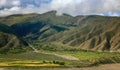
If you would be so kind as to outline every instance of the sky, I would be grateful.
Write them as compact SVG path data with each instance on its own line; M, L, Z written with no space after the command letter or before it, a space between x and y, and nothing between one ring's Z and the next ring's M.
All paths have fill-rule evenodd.
M41 14L46 12L54 10L57 11L56 15L62 15L64 13L74 16L83 15L96 15L111 16L120 16L120 0L0 0L0 16L6 16L16 14L22 14L37 13Z

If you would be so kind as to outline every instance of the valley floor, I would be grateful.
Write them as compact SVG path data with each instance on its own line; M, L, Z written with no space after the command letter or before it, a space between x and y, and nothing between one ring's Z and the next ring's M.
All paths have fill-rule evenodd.
M58 66L57 67L61 66L78 67L95 66L101 64L119 63L120 63L120 54L118 53L106 53L102 52L104 53L100 52L102 53L97 52L93 52L77 51L53 51L55 52L47 51L41 51L35 52L35 51L33 52L20 53L14 54L0 54L0 66L8 66L6 67L13 66L22 67L26 66L28 67L32 66L30 67L35 66L33 67L37 66L35 67L40 66L44 66L42 67L46 66L53 67L54 65L54 67Z
M92 67L80 68L29 68L31 67L25 68L21 68L23 67L19 68L0 68L0 70L120 70L120 64L107 64L105 65L101 65L96 67Z

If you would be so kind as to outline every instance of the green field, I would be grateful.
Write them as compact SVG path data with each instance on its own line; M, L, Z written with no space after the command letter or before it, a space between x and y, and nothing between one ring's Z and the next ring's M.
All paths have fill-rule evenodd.
M36 66L45 67L43 66L48 67L83 67L96 65L101 64L116 63L120 63L120 54L118 53L113 53L103 52L99 52L83 51L42 51L42 53L30 52L25 53L9 54L0 54L0 66L8 66L6 67L11 66ZM71 56L78 58L80 60L69 60L65 58L54 55L54 54L58 54L62 55ZM46 54L46 53L50 53L51 54Z
M60 57L55 56L55 55L46 54L31 52L26 52L28 53L23 53L19 54L21 53L15 54L0 54L0 66L59 66L65 63L63 62L67 60Z
M50 54L37 53L33 52L26 52L28 53L23 53L19 54L21 53L13 54L0 54L0 66L8 66L6 67L11 66L45 66L49 67L53 66L51 67L56 66L54 67L58 66L56 67L61 66L69 66L73 65L73 66L79 63L83 64L80 62L77 63L77 61L72 61L65 59L61 57L60 57Z
M110 57L120 57L120 53L104 52L100 52L88 51L81 51L83 50L79 51L78 50L76 51L45 51L47 52L61 54L69 55L79 58L81 60L93 60L105 58Z
M27 60L65 60L65 59L52 55L48 54L50 55L46 54L39 53L31 52L27 52L25 53L10 54L0 54L0 58L2 58L6 60L7 59L14 59Z

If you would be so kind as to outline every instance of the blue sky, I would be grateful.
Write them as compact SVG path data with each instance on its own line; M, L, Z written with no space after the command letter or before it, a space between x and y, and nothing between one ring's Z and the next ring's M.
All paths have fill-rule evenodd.
M33 13L37 13L41 14L49 11L55 10L57 11L57 15L63 15L61 14L66 13L74 16L81 15L97 15L112 16L120 16L120 0L0 0L0 16L5 16L15 14L24 14Z

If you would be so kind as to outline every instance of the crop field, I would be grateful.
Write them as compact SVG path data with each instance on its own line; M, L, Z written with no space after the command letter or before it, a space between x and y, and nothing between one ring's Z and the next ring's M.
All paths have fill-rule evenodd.
M25 66L33 66L31 67L37 66L35 67L39 66L42 67L40 66L45 67L84 67L88 66L101 64L116 63L120 63L120 55L119 53L115 53L99 52L83 51L42 51L42 53L30 52L25 53L11 54L0 54L0 66L19 66L17 67L22 66L22 67ZM66 56L66 57L68 56L72 56L77 58L80 60L69 60L63 57L57 56L53 54L67 55ZM46 53L50 53L51 54L46 54Z
M60 57L55 56L55 55L46 54L31 52L27 52L29 53L23 53L19 54L21 53L17 54L0 54L0 66L48 66L52 67L53 66L57 66L64 65L64 61L65 61L67 60Z

